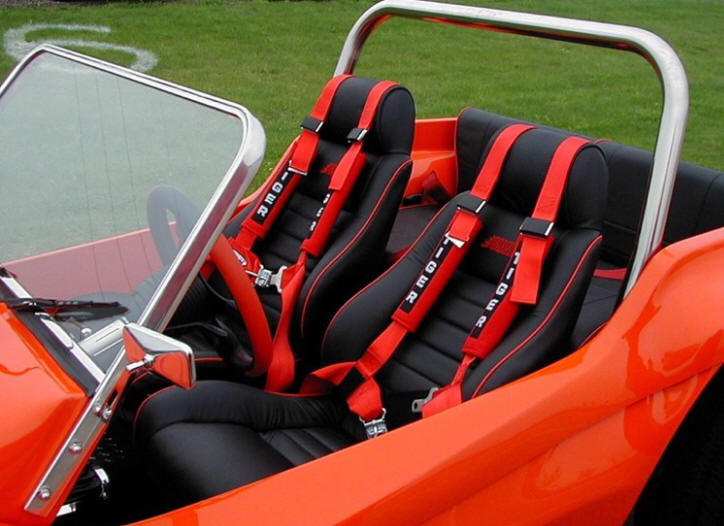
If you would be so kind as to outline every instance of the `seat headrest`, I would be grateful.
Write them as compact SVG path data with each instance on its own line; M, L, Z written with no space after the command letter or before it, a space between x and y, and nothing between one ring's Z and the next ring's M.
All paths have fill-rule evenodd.
M552 129L537 128L524 133L514 144L503 166L498 183L490 200L490 203L527 217L533 211L555 150L565 138L573 135ZM605 158L600 148L594 144L590 144L579 151L572 165L556 222L557 227L566 229L581 228L602 229L607 190L608 173ZM477 174L490 147L492 139L485 148L475 172Z
M411 149L414 131L415 109L414 102L410 93L406 88L399 86L388 91L381 101L372 126L365 140L364 150L374 154L402 153L409 154ZM370 91L379 80L362 77L350 77L340 85L335 95L325 123L320 132L321 138L336 143L345 144L348 133L357 126L361 112Z

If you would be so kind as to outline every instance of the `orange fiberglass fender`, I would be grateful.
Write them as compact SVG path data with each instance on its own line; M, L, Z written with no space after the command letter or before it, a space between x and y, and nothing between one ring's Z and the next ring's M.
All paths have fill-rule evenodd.
M578 351L540 371L435 416L225 494L141 523L147 525L196 525L247 522L257 524L363 524L428 522L434 524L550 524L583 521L587 524L623 523L678 425L724 359L724 327L721 314L724 295L724 228L666 247L650 261L633 290L599 334Z
M2 413L0 420L0 514L0 523L19 524L47 524L49 520L24 513L23 508L55 456L65 441L89 401L82 390L53 359L43 346L4 304L0 303L0 406Z

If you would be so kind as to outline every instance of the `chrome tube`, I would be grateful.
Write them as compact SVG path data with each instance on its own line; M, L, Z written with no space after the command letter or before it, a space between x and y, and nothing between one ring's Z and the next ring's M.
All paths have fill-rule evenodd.
M682 146L689 105L688 82L684 68L678 56L669 44L656 34L646 30L629 26L502 10L414 0L385 0L369 8L358 20L348 34L336 66L335 74L352 73L364 43L373 31L383 22L393 16L442 23L450 23L488 30L609 48L637 53L650 63L660 80L663 93L662 110L647 193L635 252L624 290L624 296L628 293L648 260L661 245Z

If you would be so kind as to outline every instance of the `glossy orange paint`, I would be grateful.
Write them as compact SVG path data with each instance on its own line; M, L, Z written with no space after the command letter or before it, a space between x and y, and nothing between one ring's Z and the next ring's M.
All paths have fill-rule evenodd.
M49 355L42 345L5 305L0 302L0 405L2 412L0 423L0 498L0 523L23 524L47 524L49 520L30 516L23 511L26 502L70 432L88 401L84 393L77 385Z
M551 366L442 413L323 458L194 505L142 522L145 526L249 523L258 524L404 524L428 522L432 524L560 524L565 523L612 524L623 522L681 420L724 359L724 324L721 316L724 293L724 228L664 248L650 261L634 288L609 322L587 345Z
M440 118L438 119L416 119L412 152L413 167L409 183L405 191L405 196L420 194L422 190L422 184L432 173L449 194L454 196L457 192L457 161L455 153L455 135L457 124L457 118Z

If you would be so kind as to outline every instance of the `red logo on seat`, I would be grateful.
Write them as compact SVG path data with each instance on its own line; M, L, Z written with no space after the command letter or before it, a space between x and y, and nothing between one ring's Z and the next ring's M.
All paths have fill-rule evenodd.
M480 245L483 247L505 256L510 257L514 253L516 246L516 242L503 238L499 236L493 235L484 240Z
M321 172L319 173L328 175L331 177L336 169L337 165L332 163L328 163L319 171Z

